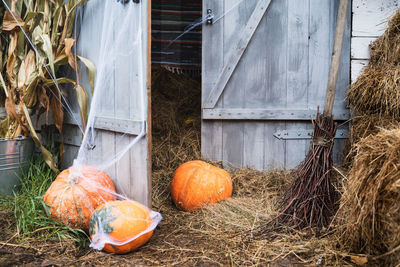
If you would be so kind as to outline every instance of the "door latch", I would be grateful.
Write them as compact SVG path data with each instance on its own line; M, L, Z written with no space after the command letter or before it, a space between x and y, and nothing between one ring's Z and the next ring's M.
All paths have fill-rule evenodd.
M131 0L117 0L117 2L121 2L122 4L126 4ZM139 1L141 0L132 0L132 2L137 3L141 2Z

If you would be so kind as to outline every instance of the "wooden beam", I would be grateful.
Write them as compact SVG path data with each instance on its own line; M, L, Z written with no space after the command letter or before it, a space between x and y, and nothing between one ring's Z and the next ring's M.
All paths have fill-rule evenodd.
M213 108L216 104L237 66L237 65L244 53L258 26L270 4L272 0L259 0L259 1L248 21L245 26L241 36L237 43L233 47L228 54L228 59L216 81L214 86L209 96L203 106L205 108Z
M290 120L294 121L297 120L309 120L317 115L317 110L307 109L202 109L202 119L207 120L281 120L285 121ZM335 120L344 121L350 118L348 110L344 110L340 111L336 110L333 115Z
M151 109L151 51L151 11L152 1L148 0L147 3L147 43L146 41L147 47L147 105L147 141L148 145L147 152L147 168L148 190L148 207L151 208L152 206L152 131L151 124L152 126Z

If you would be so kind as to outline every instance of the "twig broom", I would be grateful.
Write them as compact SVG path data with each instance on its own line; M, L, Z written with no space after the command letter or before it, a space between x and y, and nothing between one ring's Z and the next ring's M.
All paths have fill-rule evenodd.
M313 122L314 126L314 132L313 137L309 151L304 161L297 167L296 176L285 195L284 203L284 207L278 218L279 223L299 229L308 227L313 228L321 228L328 225L332 216L336 210L338 197L335 185L336 181L332 173L333 162L332 157L332 152L337 126L332 115L335 94L341 54L343 38L346 21L346 17L348 4L348 0L340 0L334 43L323 114L321 115L318 109L316 120Z

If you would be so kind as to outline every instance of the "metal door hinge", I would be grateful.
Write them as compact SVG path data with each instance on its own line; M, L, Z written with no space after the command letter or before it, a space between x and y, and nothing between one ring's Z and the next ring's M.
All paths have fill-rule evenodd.
M307 139L311 139L313 134L313 130L283 130L277 132L272 135L275 137L281 140L292 140ZM348 130L346 129L338 129L335 138L338 139L344 139L348 138L349 134Z
M206 21L206 25L211 25L213 24L214 14L213 15L212 9L207 9Z

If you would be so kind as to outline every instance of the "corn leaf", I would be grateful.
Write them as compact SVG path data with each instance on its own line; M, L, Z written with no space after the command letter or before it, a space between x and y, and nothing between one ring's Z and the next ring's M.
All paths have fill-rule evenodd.
M8 93L6 84L5 83L4 79L0 71L0 83L2 87L4 90L6 97L8 97Z
M89 75L89 79L91 90L92 95L94 92L94 91L95 73L96 69L94 64L88 59L80 56L78 56L79 60L87 67Z
M27 120L32 139L33 139L37 146L38 145L39 146L43 155L45 161L51 169L57 173L59 173L59 171L56 166L54 159L52 155L42 144L34 128L28 111L24 103L23 105L23 111Z
M22 28L24 25L24 21L20 18L18 14L14 12L12 15L9 11L6 11L4 15L2 27L2 31L5 32L9 32L20 29L19 27L21 24ZM13 15L14 15L17 20L14 19Z
M47 57L50 68L52 72L53 77L56 77L55 73L54 62L54 58L52 49L52 45L49 36L46 34L42 34L41 37L43 41L43 49Z
M86 127L87 121L88 107L89 99L87 94L83 87L79 85L78 84L75 88L77 96L78 103L80 108L80 114L82 126L83 129L87 128Z

